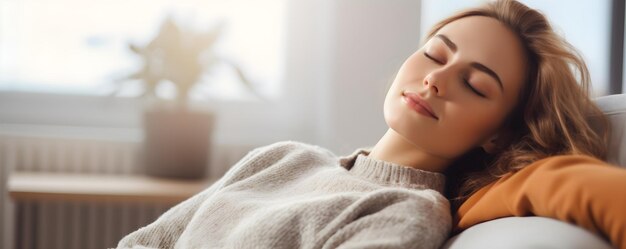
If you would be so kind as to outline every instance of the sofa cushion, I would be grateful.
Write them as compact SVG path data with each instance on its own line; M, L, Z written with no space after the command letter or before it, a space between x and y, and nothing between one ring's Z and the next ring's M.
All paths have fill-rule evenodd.
M586 249L590 248L599 249L612 249L611 245L600 237L577 226L549 218L541 217L507 217L485 222L471 227L456 236L453 237L441 248L446 249L474 249L497 248L517 249L538 248L563 249Z

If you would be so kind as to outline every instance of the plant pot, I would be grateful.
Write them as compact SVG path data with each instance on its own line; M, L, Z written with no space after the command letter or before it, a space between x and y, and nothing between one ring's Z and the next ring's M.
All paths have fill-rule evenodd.
M198 179L207 177L212 132L214 125L214 114L209 112L192 111L182 108L173 110L161 109L152 110L144 112L144 155L145 171L147 175L161 177L191 179Z

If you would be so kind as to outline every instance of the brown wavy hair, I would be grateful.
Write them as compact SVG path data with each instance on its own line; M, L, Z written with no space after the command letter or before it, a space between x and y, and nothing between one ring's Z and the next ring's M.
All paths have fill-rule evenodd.
M526 81L520 92L519 101L504 123L504 133L500 135L497 143L498 151L489 155L479 148L467 153L448 168L447 174L449 178L447 189L448 195L455 209L472 193L508 173L516 171L536 161L550 156L571 154L586 155L601 159L605 159L608 128L608 120L590 98L590 79L587 67L581 56L573 46L556 34L546 17L538 11L513 0L500 0L487 3L481 7L466 10L451 16L434 25L426 37L425 41L433 37L442 27L456 20L472 16L484 16L498 20L515 33L522 42L527 56L528 70L525 76Z

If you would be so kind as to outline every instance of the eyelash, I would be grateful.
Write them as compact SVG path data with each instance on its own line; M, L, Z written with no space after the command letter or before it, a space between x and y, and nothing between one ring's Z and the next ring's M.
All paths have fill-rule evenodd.
M477 95L483 98L486 98L486 96L478 91L473 87L472 86L466 79L463 79L463 81L464 85L470 89L473 92ZM444 64L435 59L431 56L428 53L424 52L424 56L436 63L439 64Z
M463 79L465 85L476 94L481 97L484 98L485 98L487 97L483 94L479 92L473 87L471 85L468 81L464 79L464 81Z

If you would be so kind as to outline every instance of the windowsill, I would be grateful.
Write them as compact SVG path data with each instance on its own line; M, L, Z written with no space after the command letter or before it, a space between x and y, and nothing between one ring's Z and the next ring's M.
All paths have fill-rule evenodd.
M118 141L141 142L143 138L143 133L142 129L132 128L106 127L85 127L77 126L55 125L18 124L0 124L0 136L40 137L57 138L93 139L108 141Z
M8 185L9 194L13 200L20 202L27 201L86 201L109 202L144 202L174 204L189 198L214 183L216 179L190 180L178 180L152 177L140 175L97 175L75 174L45 173L15 172L9 176Z

